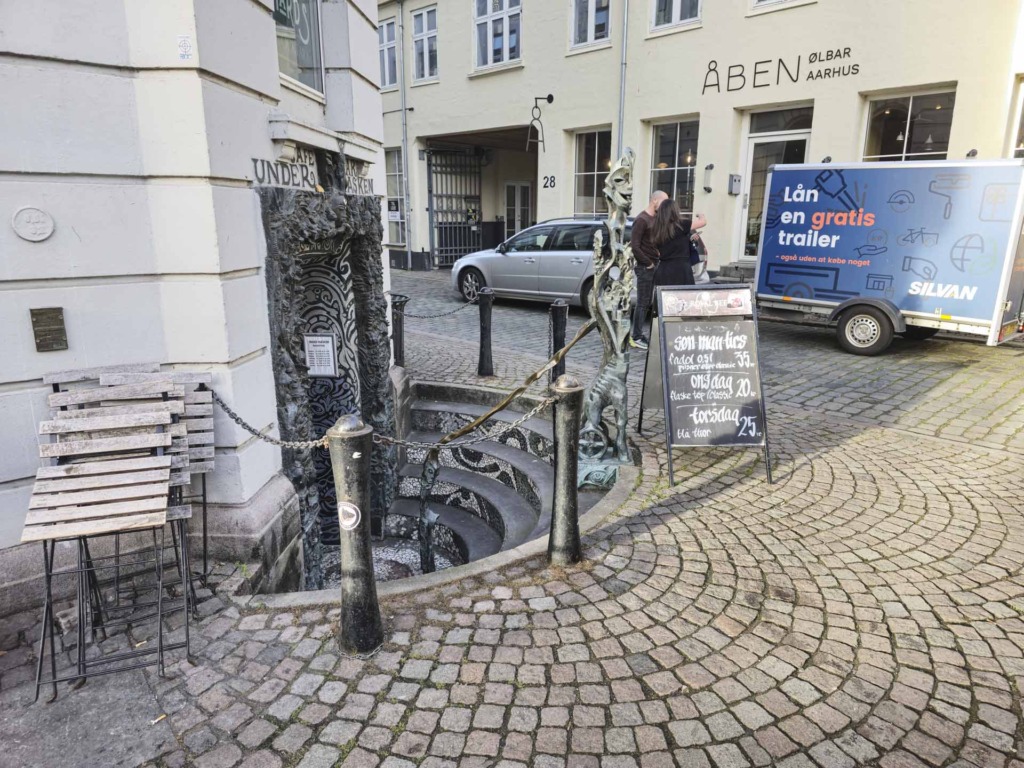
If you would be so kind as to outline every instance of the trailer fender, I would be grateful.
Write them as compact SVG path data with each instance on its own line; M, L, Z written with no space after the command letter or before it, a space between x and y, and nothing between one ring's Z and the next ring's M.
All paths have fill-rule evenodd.
M906 331L906 323L902 314L892 301L871 297L858 297L847 300L835 308L829 316L829 322L836 322L845 311L853 307L863 305L876 307L885 313L891 321L895 332L902 333Z

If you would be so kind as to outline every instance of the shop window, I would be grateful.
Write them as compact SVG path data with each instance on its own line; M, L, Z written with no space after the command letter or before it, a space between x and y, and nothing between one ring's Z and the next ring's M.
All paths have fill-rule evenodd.
M604 181L611 167L611 130L603 130L576 134L576 143L575 198L574 215L590 217L606 210L603 191Z
M435 79L438 75L437 32L437 8L430 8L413 13L414 77L416 81Z
M750 133L755 134L802 130L811 130L813 115L813 107L801 107L764 112L751 113Z
M610 0L574 0L573 27L573 46L587 45L609 39L610 27Z
M277 47L280 72L285 75L317 91L323 92L323 76L320 37L319 0L275 0L273 16L276 23Z
M651 182L651 191L661 190L677 201L681 211L689 215L693 209L699 128L698 121L654 125L653 138Z
M378 28L380 69L381 73L381 87L386 89L397 86L397 58L396 35L396 21L392 19L381 23Z
M946 160L956 92L943 92L872 100L870 106L864 161Z
M1020 116L1019 125L1013 147L1013 158L1024 158L1024 104L1023 102ZM1020 98L1024 103L1024 88Z
M387 241L389 245L406 245L405 201L404 178L402 152L400 148L385 150L386 184L388 211L388 236Z
M521 56L521 0L475 0L476 42L476 64L481 68L519 60Z
M693 23L700 20L700 0L654 0L654 11L653 26L657 28L680 24Z

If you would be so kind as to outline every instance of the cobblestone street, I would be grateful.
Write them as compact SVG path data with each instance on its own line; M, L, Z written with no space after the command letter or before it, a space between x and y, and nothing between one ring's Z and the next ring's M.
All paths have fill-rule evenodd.
M112 693L99 681L61 692L58 703L31 705L32 621L0 631L0 740L5 744L0 766L194 765L200 768L346 767L739 768L743 766L919 768L945 766L1024 768L1024 499L1024 399L1024 350L939 339L916 344L898 339L886 355L864 359L839 352L832 331L763 323L761 354L777 483L767 485L760 453L735 449L676 450L677 487L668 487L661 413L645 414L645 436L631 435L642 456L642 479L626 504L584 539L585 563L563 571L535 558L423 593L384 600L387 643L370 659L344 658L333 641L337 607L289 603L287 597L205 601L192 663L180 661L163 680L150 671L137 674L136 731L83 733L71 753L30 763L42 753L14 723L45 707L75 717ZM435 320L407 319L406 360L415 379L512 387L547 359L547 305L499 301L493 310L495 378L476 378L477 310L473 308ZM392 291L410 296L409 314L430 314L458 307L446 273L394 273ZM595 332L568 356L568 371L587 381L599 362L600 342ZM630 374L632 427L644 370L636 358ZM569 338L584 321L580 310L570 311ZM129 754L117 747L120 740L146 742Z

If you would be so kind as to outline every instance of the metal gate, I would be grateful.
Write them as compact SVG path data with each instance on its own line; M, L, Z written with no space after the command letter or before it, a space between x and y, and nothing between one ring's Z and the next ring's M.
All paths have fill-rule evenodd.
M430 222L430 248L436 259L436 267L451 266L461 256L481 249L481 156L475 153L443 150L429 150L427 154L428 199Z

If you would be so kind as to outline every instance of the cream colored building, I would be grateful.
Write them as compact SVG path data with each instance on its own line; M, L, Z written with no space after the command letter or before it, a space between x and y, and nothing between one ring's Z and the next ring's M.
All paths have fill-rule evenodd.
M1024 72L1024 4L1019 0L980 0L968 7L956 0L416 0L382 0L378 8L386 149L388 153L391 265L421 264L428 251L441 266L475 247L492 245L532 221L603 211L599 182L620 145L636 149L635 211L656 187L677 197L684 208L706 213L712 268L755 256L766 170L772 163L916 159L1004 158L1024 154L1021 108ZM539 104L545 146L528 142L534 104Z

